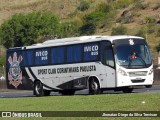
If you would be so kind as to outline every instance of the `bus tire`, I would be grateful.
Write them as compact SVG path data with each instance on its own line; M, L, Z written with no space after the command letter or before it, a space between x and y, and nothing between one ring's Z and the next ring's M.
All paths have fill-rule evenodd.
M132 93L133 89L134 88L130 88L126 87L128 88L123 88L122 92L123 90L123 93Z
M39 80L35 82L34 85L34 94L38 97L44 96L43 83L42 85L41 80L40 82Z
M89 94L94 94L92 95L96 94L100 94L101 92L100 86L98 80L94 78L92 78L89 82Z

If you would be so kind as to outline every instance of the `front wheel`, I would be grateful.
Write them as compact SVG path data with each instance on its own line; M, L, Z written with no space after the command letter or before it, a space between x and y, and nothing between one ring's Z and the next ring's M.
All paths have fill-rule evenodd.
M98 81L93 78L92 79L89 83L89 94L100 94L101 92L101 91Z

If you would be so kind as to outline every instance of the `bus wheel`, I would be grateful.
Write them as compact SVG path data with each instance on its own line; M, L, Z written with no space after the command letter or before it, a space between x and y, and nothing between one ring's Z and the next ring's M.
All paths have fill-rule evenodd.
M134 88L123 88L122 92L123 90L123 93L132 93L133 89Z
M36 81L34 84L34 93L37 97L44 96L43 85L41 82L42 81Z
M89 94L100 94L101 92L100 87L98 81L93 78L93 79L89 81Z

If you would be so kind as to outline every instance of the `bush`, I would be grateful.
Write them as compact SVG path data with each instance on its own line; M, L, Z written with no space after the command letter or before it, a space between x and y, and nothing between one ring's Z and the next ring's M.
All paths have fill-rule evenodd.
M152 17L145 17L145 22L148 23L155 23L156 22L156 18Z
M127 28L121 25L121 26L113 28L112 27L112 31L111 35L123 35L127 34Z
M83 35L89 35L94 34L96 29L96 25L93 23L87 23L85 24L81 27L80 27L79 31L80 29L80 34Z
M101 3L101 5L100 3L96 9L96 11L102 12L107 14L108 13L112 11L113 10L111 6L112 5L109 5L105 3Z
M144 28L142 28L134 35L145 38L146 36L146 32Z
M116 0L114 3L114 7L117 9L122 9L127 7L131 4L134 3L134 0Z
M105 13L97 11L91 13L85 17L86 22L97 22L101 20L105 17Z
M155 28L156 28L154 24L150 24L148 25L147 26L147 33L150 34L154 33L155 32Z
M85 11L89 9L90 5L90 2L83 0L80 4L77 9L81 11Z
M83 34L87 35L92 34L94 34L96 29L96 27L98 27L101 22L106 18L106 13L99 11L95 11L89 14L84 17L84 24L81 28L80 26L80 33Z
M83 25L83 20L79 17L78 16L73 18L72 18L62 22L60 25L60 29L61 33L60 31L60 36L64 38L64 37L68 37L77 36L80 34L79 28Z
M134 5L134 9L138 9L141 10L145 9L150 5L146 3L147 4L143 4L142 1L138 0L136 0Z
M0 38L5 47L9 48L10 47L17 47L21 46L30 45L36 43L39 37L44 35L51 34L58 34L59 32L59 21L57 17L55 16L50 12L31 12L33 13L25 14L18 14L14 15L11 19L7 21L3 24L1 25L0 30L2 32L0 36Z

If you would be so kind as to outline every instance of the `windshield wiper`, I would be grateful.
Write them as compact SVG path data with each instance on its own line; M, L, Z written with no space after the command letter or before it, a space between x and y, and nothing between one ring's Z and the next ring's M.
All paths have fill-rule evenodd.
M140 58L140 59L143 63L146 68L147 66L147 65L145 61L144 61L142 57L138 56L134 59L129 59L129 63L128 67L130 67L133 60L135 60L139 58Z
M140 58L143 62L146 68L147 65L143 58L139 56L137 57Z

